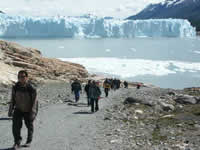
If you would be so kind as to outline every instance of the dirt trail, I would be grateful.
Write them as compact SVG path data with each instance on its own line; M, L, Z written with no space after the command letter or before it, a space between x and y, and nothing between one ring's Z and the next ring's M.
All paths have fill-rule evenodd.
M103 108L109 107L112 103L111 98L102 98L99 104L101 109L97 112L92 114L90 112L90 107L87 107L86 102L86 98L83 94L82 97L77 105L74 105L74 103L70 103L73 105L69 105L69 103L49 105L40 109L39 113L35 122L35 129L34 136L32 144L30 148L21 148L25 150L27 149L34 150L97 150L101 149L96 146L95 142L99 142L96 140L96 136L98 129L98 122L104 119L99 117L102 116L104 110ZM0 115L0 150L6 150L13 145L13 140L11 128L12 124L12 121L8 119L6 113ZM23 124L22 134L23 140L22 145L26 140L26 129Z

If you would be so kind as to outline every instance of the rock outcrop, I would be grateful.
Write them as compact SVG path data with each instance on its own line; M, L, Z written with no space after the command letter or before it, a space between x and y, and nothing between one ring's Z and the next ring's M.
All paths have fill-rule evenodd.
M104 117L104 122L101 131L98 132L96 140L97 138L103 139L99 144L100 149L130 150L134 149L135 150L198 150L200 145L199 143L200 123L200 105L198 101L200 94L200 87L187 88L183 90L168 89L164 89L153 87L141 87L140 89L134 88L122 89L115 91L116 94L112 97L113 101L112 102L114 105L108 109L107 108Z
M61 80L68 81L74 78L78 78L82 80L87 77L88 77L88 73L84 67L78 64L70 63L71 62L66 62L56 59L50 58L46 58L42 56L40 51L36 49L32 48L26 48L18 44L4 41L0 40L0 67L1 71L0 76L0 83L8 84L13 82L17 80L17 72L22 69L24 69L28 71L30 79L35 82L35 81L38 82L48 80Z

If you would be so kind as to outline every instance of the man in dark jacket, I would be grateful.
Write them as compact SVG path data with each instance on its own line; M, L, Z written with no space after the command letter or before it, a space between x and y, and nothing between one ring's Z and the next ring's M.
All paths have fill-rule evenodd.
M101 90L100 89L95 81L94 80L89 88L89 95L91 102L91 112L94 112L94 102L95 104L95 111L98 111L99 110L98 99L99 98L101 94Z
M86 93L87 97L87 101L88 107L90 105L90 101L89 92L89 88L91 84L91 80L88 80L88 82L85 87L84 89Z
M124 88L128 88L128 82L126 81L124 81Z
M71 84L71 88L72 94L74 91L75 98L75 102L79 102L78 101L80 97L80 91L82 91L81 85L79 81L77 80L79 79L75 79L75 81Z
M21 70L18 74L18 82L13 86L12 91L11 100L8 115L9 117L13 116L12 133L13 131L14 140L14 144L13 148L17 150L20 146L22 139L21 135L22 121L24 120L26 126L28 130L28 134L27 139L25 146L29 147L32 141L33 135L33 123L35 118L37 114L38 104L36 98L37 93L35 87L34 89L30 83L28 83L28 74L25 70Z

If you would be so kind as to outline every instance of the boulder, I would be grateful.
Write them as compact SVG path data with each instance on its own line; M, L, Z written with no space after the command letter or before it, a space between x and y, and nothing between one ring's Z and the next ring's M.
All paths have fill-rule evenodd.
M175 110L175 108L172 104L168 104L163 102L160 102L160 104L163 110L169 112L167 111L171 111Z
M175 99L174 98L175 102L182 104L196 104L197 102L196 98L194 96L186 95L177 95Z
M155 105L155 101L151 99L143 99L132 97L128 97L124 100L124 104L133 104L137 103L149 106L154 106Z
M167 94L171 96L175 96L177 94L173 91L169 91Z
M125 99L124 104L128 104L141 103L141 100L136 98L130 97L129 97Z

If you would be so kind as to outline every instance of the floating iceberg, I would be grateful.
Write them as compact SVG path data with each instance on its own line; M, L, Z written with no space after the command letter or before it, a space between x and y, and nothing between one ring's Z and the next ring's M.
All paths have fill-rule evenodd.
M133 77L149 75L156 76L166 76L170 74L182 73L187 72L192 73L196 72L200 72L200 63L198 62L186 62L169 60L165 61L159 60L138 59L112 58L96 57L98 58L59 58L62 60L80 64L84 66L91 74L100 74L98 73L106 74L112 76L117 76L121 78L133 78Z
M108 18L102 18L94 16L70 17L35 17L15 16L11 16L4 14L0 14L0 37L5 37L3 38L10 37L65 37L74 38L78 37L89 38L123 38L146 37L194 37L196 34L195 28L191 26L190 22L186 20L178 19L161 19L139 20L124 20Z

